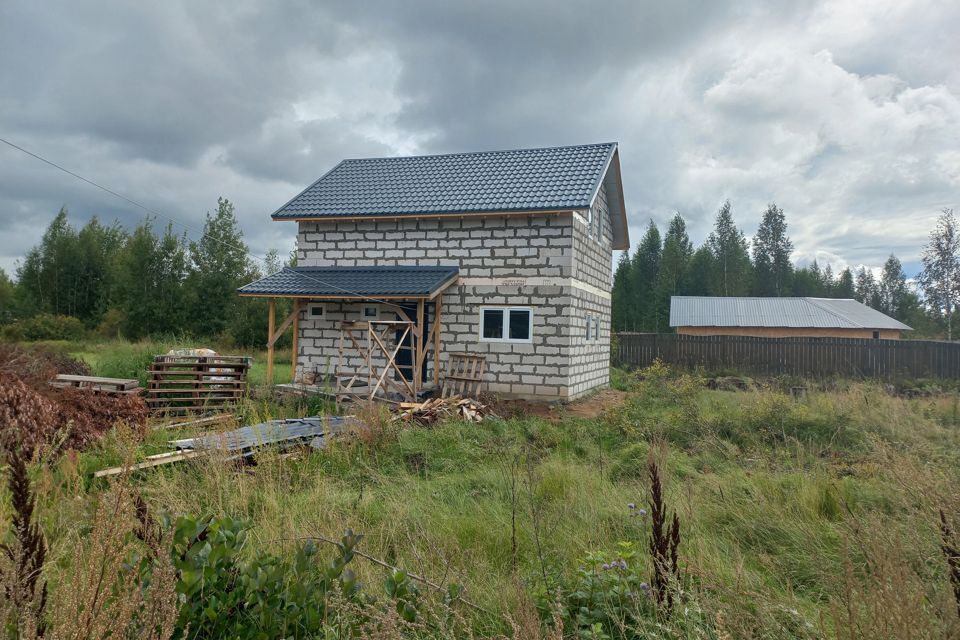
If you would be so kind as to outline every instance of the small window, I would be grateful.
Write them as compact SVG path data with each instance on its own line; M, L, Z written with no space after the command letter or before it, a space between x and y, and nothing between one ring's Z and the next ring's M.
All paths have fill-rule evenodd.
M518 342L532 342L532 309L523 307L488 307L481 310L480 337L481 341Z
M880 337L880 333L878 330L874 330L876 331L873 331L873 339L879 339Z
M365 320L375 320L379 319L379 305L364 305L362 309L362 318Z
M311 319L320 319L324 318L324 305L320 303L309 303L307 306L307 317Z
M597 316L589 315L586 319L586 340L589 342L593 342L599 340L599 322Z

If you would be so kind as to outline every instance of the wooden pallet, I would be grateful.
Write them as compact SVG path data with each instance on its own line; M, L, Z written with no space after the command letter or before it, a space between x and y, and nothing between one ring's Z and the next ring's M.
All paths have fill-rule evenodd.
M477 354L463 352L465 353L449 353L448 366L444 376L443 386L440 395L445 398L455 396L467 398L478 396L485 369L485 356Z
M219 356L156 356L148 371L151 377L144 397L152 413L178 414L220 409L234 404L247 394L247 376L252 360L245 356Z
M132 395L140 392L139 382L134 379L124 379L65 374L60 374L53 380L49 382L51 386L62 388L68 387L89 389L97 393L109 395Z

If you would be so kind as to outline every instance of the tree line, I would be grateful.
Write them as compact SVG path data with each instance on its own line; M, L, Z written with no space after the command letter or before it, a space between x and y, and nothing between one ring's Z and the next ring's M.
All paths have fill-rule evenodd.
M107 225L94 216L79 230L70 224L65 207L51 222L38 245L30 249L18 266L15 282L0 269L0 324L5 324L5 334L13 338L76 337L68 334L94 331L104 336L137 339L151 336L178 335L225 339L239 345L263 344L266 339L266 301L238 297L235 288L281 269L283 264L277 251L271 251L263 262L251 259L230 200L220 198L215 212L207 214L202 235L195 242L175 232L171 224L159 228L153 218L145 219L130 232L117 222Z
M891 253L877 278L873 271L862 266L855 270L847 267L835 274L830 264L821 267L816 260L806 266L796 266L791 259L793 247L784 210L771 203L763 213L758 229L750 243L735 221L729 200L719 208L711 232L702 244L695 248L688 235L684 218L678 212L670 221L664 235L652 220L633 253L622 252L614 272L611 325L614 331L669 332L670 296L779 296L853 298L915 328L915 336L952 335L951 318L960 302L960 236L952 210L944 210L928 246L924 248L924 271L917 280L918 287L909 283L898 258Z

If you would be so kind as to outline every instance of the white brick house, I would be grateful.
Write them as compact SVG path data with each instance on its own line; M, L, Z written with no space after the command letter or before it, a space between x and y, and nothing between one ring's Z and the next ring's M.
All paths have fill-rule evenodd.
M341 322L378 318L408 318L421 313L425 332L440 318L433 359L422 361L426 381L453 351L477 353L487 356L486 390L504 395L549 400L568 400L609 382L612 251L629 247L617 144L607 143L580 146L381 159L345 160L273 214L273 219L298 223L297 266L240 288L240 295L294 298L299 301L295 315L296 373L329 371L337 355Z

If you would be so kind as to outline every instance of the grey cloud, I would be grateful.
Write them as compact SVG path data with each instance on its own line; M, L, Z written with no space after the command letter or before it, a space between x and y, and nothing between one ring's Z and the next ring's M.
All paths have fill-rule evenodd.
M960 204L959 43L944 26L958 23L960 8L926 0L868 5L852 2L568 2L497 0L485 3L393 2L268 3L254 0L238 3L0 3L0 59L16 62L0 66L0 133L198 228L220 194L234 201L253 252L292 247L293 225L269 222L270 212L344 157L502 148L618 139L634 241L651 217L662 226L676 210L687 218L692 238L703 240L719 204L730 197L738 223L751 234L767 202L775 200L786 209L799 255L838 255L852 264L879 264L893 248L908 265L914 262L938 208ZM8 269L65 203L78 220L91 213L135 222L140 212L8 149L0 149L0 265Z

